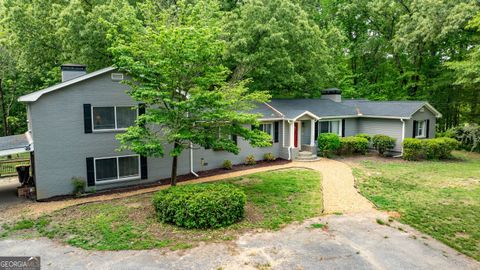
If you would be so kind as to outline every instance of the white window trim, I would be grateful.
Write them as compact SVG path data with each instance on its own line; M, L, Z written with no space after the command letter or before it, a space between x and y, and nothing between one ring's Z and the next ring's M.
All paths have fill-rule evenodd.
M141 162L140 155L134 154L133 155L129 155L115 156L106 157L94 158L94 174L95 184L97 185L113 183L116 183L124 181L137 180L141 178ZM116 160L117 168L117 179L107 180L101 180L97 181L97 180L96 171L97 173L96 162L98 160L107 159L111 159L113 158L117 159ZM138 172L139 172L138 176L122 177L120 177L119 166L119 158L123 158L121 157L138 157Z
M91 107L91 111L92 131L95 132L99 132L99 133L103 132L107 132L124 131L128 129L126 128L118 128L117 125L118 125L117 120L117 107L125 107L132 108L139 105L127 105L115 106L111 106L105 105L107 106L93 106ZM115 128L113 129L95 129L94 119L94 115L93 112L94 108L104 108L106 107L113 107L114 109L114 120ZM138 119L139 113L139 111L137 107L136 110L135 108L137 120Z
M426 138L426 130L427 120L423 120L421 121L417 121L417 124L415 132L416 135L415 138ZM422 123L423 125L422 129L422 133L420 135L418 131L419 131L419 124Z
M270 125L270 133L269 133L271 137L273 143L274 139L274 126L273 122L261 122L260 125ZM260 129L260 126L259 127Z
M320 120L317 122L318 128L318 135L322 133L321 130L321 122L329 122L329 132L327 133L332 133L331 130L331 122L338 122L338 133L335 133L339 136L342 136L342 129L343 131L342 123L342 119L329 119L327 120Z

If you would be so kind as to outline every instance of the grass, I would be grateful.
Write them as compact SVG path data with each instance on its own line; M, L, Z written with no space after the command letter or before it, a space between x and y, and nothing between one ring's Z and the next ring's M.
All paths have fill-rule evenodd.
M480 154L454 152L455 160L445 161L408 162L402 161L382 162L362 161L354 171L360 192L374 203L380 210L395 211L400 214L398 220L411 226L480 261Z
M311 223L311 228L322 229L326 227L326 225L321 223L313 223L312 225Z
M151 200L152 194L145 194L106 202L92 203L70 207L33 221L25 221L20 224L15 224L4 230L8 234L31 234L33 230L37 235L44 236L79 247L92 250L120 250L166 248L173 250L186 249L196 246L203 241L212 242L231 241L244 232L259 229L276 230L288 224L296 221L300 222L308 218L320 215L322 211L321 178L319 172L303 169L292 169L279 171L264 172L214 183L229 182L241 188L247 194L246 216L242 221L225 228L205 230L189 230L158 222Z

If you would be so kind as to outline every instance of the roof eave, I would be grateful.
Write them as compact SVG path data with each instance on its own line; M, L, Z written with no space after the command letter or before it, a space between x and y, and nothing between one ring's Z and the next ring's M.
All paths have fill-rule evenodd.
M107 73L116 69L115 67L111 66L106 68L98 70L94 72L63 82L46 88L41 90L36 91L32 93L19 97L18 100L19 102L30 103L37 101L39 98L45 94L59 90L66 87L83 81Z

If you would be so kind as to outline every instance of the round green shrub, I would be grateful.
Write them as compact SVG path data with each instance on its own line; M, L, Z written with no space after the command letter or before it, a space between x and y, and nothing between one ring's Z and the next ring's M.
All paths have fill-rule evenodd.
M227 170L231 170L233 167L233 165L231 161L229 160L224 160L223 164L222 165L223 168Z
M415 160L420 160L425 158L425 154L422 143L422 140L417 139L413 138L405 138L403 142L403 159L408 160L414 161Z
M244 164L247 165L255 165L256 163L255 157L252 155L248 155L245 159Z
M407 160L437 159L446 159L451 157L451 152L459 147L459 142L454 139L450 138L421 139L411 138L406 138L403 143L403 158Z
M264 154L264 160L267 161L275 161L276 159L275 155L272 153L268 153Z
M372 144L375 149L382 155L386 152L393 149L395 146L396 139L385 135L378 134L378 135L373 136L372 140Z
M175 186L158 192L153 196L153 204L157 213L159 220L163 222L174 224L178 226L191 229L194 228L216 228L228 226L240 220L244 217L244 209L246 202L246 196L244 192L238 188L230 184L198 184L194 185Z
M339 150L340 154L349 155L356 153L361 154L366 154L368 151L368 141L366 138L353 136L351 137L346 137L340 138L341 146Z
M358 137L367 139L368 142L371 142L372 138L372 136L368 134L362 133L358 133L360 134L355 135L355 137Z
M317 142L319 152L323 155L321 156L327 157L339 149L341 145L339 136L337 134L331 133L323 133L318 136L318 144Z

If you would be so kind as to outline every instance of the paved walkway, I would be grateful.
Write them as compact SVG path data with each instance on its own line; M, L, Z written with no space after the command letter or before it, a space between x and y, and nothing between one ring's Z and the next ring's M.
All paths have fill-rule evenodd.
M340 215L323 216L309 220L302 224L292 224L279 231L246 234L234 242L202 245L190 250L172 252L155 250L133 251L88 251L44 239L18 240L0 240L0 256L41 256L42 269L439 269L480 269L480 263L405 225L394 222L388 226L380 225L376 222L376 218L387 219L387 214L375 210L367 200L358 194L354 186L354 180L349 167L338 161L323 159L315 162L303 163L296 162L265 168L258 168L198 179L189 183L207 182L269 170L301 167L319 170L323 176L324 207L327 213L344 213ZM166 187L154 187L130 192L57 202L39 203L30 205L30 214L38 214L50 212L71 205L95 201L101 201L155 191ZM314 229L310 226L315 223L321 223L327 225L324 229Z
M354 185L354 179L351 173L350 167L343 163L338 161L326 159L312 162L293 162L286 164L274 166L254 168L249 170L240 171L207 177L180 183L178 185L208 182L229 178L237 177L254 173L273 170L299 167L308 168L320 171L323 177L322 181L325 213L345 213L371 211L372 207L370 203L355 190ZM158 186L131 191L90 197L48 202L37 202L39 203L26 202L21 205L15 205L1 209L0 218L0 223L5 220L12 218L17 218L20 216L35 217L71 206L91 202L105 201L115 199L146 193L153 192L169 187L167 186Z

